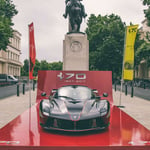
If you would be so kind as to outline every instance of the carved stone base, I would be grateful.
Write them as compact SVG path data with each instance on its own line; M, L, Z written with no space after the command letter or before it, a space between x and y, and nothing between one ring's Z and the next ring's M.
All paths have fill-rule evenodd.
M70 33L65 35L65 40L63 42L63 70L78 71L76 70L88 71L89 69L89 41L87 39L87 35L82 33Z

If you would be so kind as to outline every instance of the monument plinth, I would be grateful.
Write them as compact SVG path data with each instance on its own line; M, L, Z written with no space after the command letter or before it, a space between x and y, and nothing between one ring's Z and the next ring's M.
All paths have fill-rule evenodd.
M89 41L87 39L87 35L82 33L70 33L65 35L65 40L63 42L63 70L67 70L78 71L82 70L83 71L88 71L89 69Z
M67 0L65 1L66 5L65 12L63 15L66 19L68 15L69 17L69 33L65 35L65 39L63 42L63 70L82 71L88 71L89 69L89 42L87 39L87 35L84 33L80 32L80 26L82 22L82 19L86 17L87 15L85 12L84 5L78 0Z

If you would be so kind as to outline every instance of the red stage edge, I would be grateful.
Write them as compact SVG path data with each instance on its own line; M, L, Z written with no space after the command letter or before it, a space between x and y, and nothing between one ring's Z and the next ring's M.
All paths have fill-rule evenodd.
M28 147L24 146L2 146L1 148L0 146L0 150L150 150L150 147L148 146L138 146L130 147L128 146L124 147L120 146L100 147L101 146L96 147L92 146L94 147L90 146L92 147L74 147L76 146L72 147L67 146L65 147L53 147L43 146L45 147L41 146L40 147L38 146L33 146L35 147L31 146Z
M107 71L80 71L76 72L64 71L40 71L39 74L37 94L37 103L33 106L1 129L0 130L0 150L71 150L132 150L150 150L150 131L144 127L139 123L121 110L113 105L112 90L112 81L111 72ZM108 130L101 131L85 132L79 134L62 132L51 131L47 131L43 130L39 124L39 103L42 98L40 93L45 92L49 93L51 90L67 84L78 84L85 85L98 90L100 94L106 91L109 95L107 98L111 104L111 114L110 125ZM68 80L68 76L71 77Z

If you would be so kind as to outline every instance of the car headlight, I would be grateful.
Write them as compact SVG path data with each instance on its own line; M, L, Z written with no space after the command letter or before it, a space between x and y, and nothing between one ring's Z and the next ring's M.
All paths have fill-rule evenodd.
M41 102L40 107L41 111L45 116L49 116L53 114L54 115L62 114L63 113L64 114L68 112L68 111L63 101L58 107L58 104L54 101L44 100L42 101Z
M107 100L100 100L97 104L97 108L101 115L102 116L106 115L108 110L108 104Z
M53 100L50 104L50 114L56 114L54 115L60 114L64 114L68 112L68 111L64 102L62 101L59 102L59 105L54 101Z
M49 116L50 112L50 106L51 108L49 101L47 100L43 101L42 102L42 113L47 116Z

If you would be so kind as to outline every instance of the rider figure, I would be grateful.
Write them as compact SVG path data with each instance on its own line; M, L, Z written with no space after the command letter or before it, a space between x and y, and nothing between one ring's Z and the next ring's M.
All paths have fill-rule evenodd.
M62 15L66 18L69 12L69 8L72 7L73 4L77 4L81 9L82 13L82 15L84 18L88 15L85 13L85 10L83 4L79 1L83 1L81 0L66 0L65 3L66 3L66 7L65 14Z

